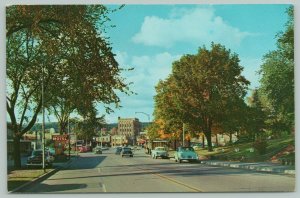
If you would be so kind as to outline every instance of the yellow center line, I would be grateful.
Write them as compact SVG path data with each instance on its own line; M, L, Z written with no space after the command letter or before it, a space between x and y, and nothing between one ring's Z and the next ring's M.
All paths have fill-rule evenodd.
M196 192L204 192L204 191L199 189L199 188L194 187L190 185L188 185L177 180L173 179L170 177L163 175L147 169L139 168L138 166L138 169L145 171L152 174L153 175L160 177L164 179L172 182L185 187L191 189Z
M190 185L188 185L172 178L161 174L154 171L150 169L148 169L137 167L137 169L139 169L145 172L147 172L155 176L157 176L166 180L174 183L178 185L183 186L194 191L195 192L204 192L204 191L200 189ZM137 165L133 163L125 163L122 161L121 163L119 162L121 164L126 166L131 165Z

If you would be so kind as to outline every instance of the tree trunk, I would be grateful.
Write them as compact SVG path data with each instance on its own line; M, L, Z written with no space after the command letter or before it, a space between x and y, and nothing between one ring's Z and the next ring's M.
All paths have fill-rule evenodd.
M209 133L208 135L206 132L206 137L208 146L208 150L209 152L213 151L212 147L211 134Z
M218 134L214 135L216 136L216 146L220 145L219 144L218 139Z
M13 144L14 145L13 148L14 148L13 152L14 164L14 168L19 169L21 168L21 160L20 145L20 138L19 136L15 136L13 140L14 141Z
M206 136L202 135L202 148L205 148L205 137Z
M178 149L177 148L177 142L175 138L174 143L174 150Z
M232 143L232 133L229 134L230 139L229 142Z
M66 131L67 126L67 122L65 122L61 121L59 125L60 125L60 134L66 134L67 130Z

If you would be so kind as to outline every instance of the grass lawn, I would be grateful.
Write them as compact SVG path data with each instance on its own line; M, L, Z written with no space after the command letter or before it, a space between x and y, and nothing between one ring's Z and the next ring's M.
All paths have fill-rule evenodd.
M216 148L215 147L213 152L209 152L206 150L202 150L198 151L199 155L204 155L204 156L212 159L216 159L232 161L258 162L266 161L270 161L272 157L290 145L294 145L294 137L290 136L290 137L283 138L270 140L267 141L267 149L265 154L259 154L259 152L253 148L253 143L249 143L233 145L225 147L220 147Z
M205 148L206 149L201 149L196 151L200 157L200 159L212 159L228 161L236 161L253 162L257 162L270 161L273 156L282 151L282 150L290 145L295 145L294 142L294 136L290 136L284 138L269 140L267 142L267 149L266 153L262 155L257 152L253 147L253 143L247 143L227 146L221 147L215 147L212 152L207 152L209 151ZM170 151L169 153L170 157L174 156L174 151ZM293 155L289 154L288 153L286 157L291 157L291 155L293 159Z
M24 169L22 170L13 170L8 172L8 191L10 191L36 178L44 174L44 170L42 169ZM46 172L49 172L54 169L46 169Z

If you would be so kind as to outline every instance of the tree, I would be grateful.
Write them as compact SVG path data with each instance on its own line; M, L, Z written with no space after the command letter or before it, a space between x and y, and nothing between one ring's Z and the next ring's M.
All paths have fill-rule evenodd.
M266 114L264 110L263 106L260 99L258 89L257 91L256 89L252 91L252 95L248 98L248 103L249 105L248 110L246 115L247 115L248 126L247 127L248 134L253 141L256 140L257 137L261 137L260 138L264 136L265 126Z
M281 126L280 128L290 132L294 130L295 119L294 106L294 19L293 8L292 6L287 9L287 13L289 17L286 27L285 31L280 33L276 36L277 40L277 49L266 54L264 57L260 72L261 76L260 83L261 81L261 86L260 90L267 100L265 104L269 111L273 121L269 122L276 126Z
M164 81L159 81L159 82L155 88L157 93L154 98L155 103L154 112L154 119L159 122L156 123L160 126L160 129L164 131L164 133L168 134L172 134L173 140L178 140L173 138L178 137L179 137L182 132L182 128L183 124L181 118L181 117L175 103L174 102L174 89L176 89L174 80L172 76L170 76Z
M113 103L118 107L120 102L119 98L116 94L117 90L130 94L130 92L128 88L120 74L122 70L117 63L107 38L104 38L102 34L104 23L109 19L106 14L110 12L104 5L70 5L56 6L43 5L39 6L25 5L7 7L7 30L6 34L7 38L7 91L7 110L11 123L11 128L14 134L14 159L16 168L21 167L20 154L20 138L34 125L43 105L48 108L53 107L58 115L62 116L61 124L61 128L65 128L66 119L75 108L84 115L88 114L87 110L91 110L94 104L101 102L105 105L108 112L112 111L107 105ZM65 83L64 79L68 80L68 91L58 89L64 87ZM41 87L44 83L44 101L42 104Z
M208 150L212 152L211 134L212 136L212 126L223 121L227 117L231 116L229 111L225 111L232 105L244 97L246 93L247 86L249 83L241 74L242 68L239 64L238 54L233 54L222 45L211 43L211 50L209 50L204 47L200 48L196 55L185 55L180 60L173 63L172 75L176 84L176 88L174 91L176 95L175 99L175 103L183 116L182 118L184 123L192 123L193 126L198 126L200 130L198 131L203 131L207 139L208 145Z

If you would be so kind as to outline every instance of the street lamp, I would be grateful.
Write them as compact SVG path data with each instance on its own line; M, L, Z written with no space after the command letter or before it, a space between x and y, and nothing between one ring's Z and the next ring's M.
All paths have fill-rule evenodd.
M135 112L135 114L140 113L146 115L148 118L149 123L150 121L150 115L146 113L142 112Z

